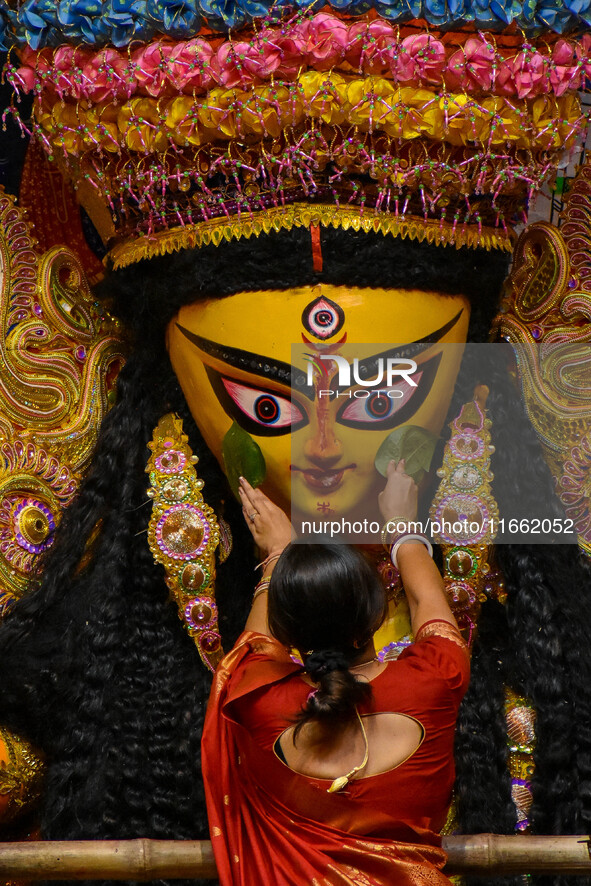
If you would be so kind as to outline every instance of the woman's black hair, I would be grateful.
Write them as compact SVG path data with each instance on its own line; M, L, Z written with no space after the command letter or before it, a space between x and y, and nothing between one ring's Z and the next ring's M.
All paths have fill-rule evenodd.
M282 554L273 572L269 588L268 609L269 626L273 636L286 646L298 649L303 657L304 665L313 680L318 683L318 690L311 694L297 721L294 740L302 726L312 718L327 724L350 719L354 716L356 706L371 696L371 684L357 679L347 668L367 645L385 617L387 603L384 588L375 570L357 550L344 544L301 544L290 544Z
M251 596L254 560L250 536L224 478L192 420L164 348L164 329L181 305L206 297L217 297L244 290L279 289L325 281L333 284L413 288L468 295L473 304L470 337L485 341L508 262L505 256L480 250L445 248L388 237L322 229L323 272L314 272L309 231L298 229L158 258L109 275L100 293L129 327L133 348L118 381L118 401L103 423L92 466L75 501L65 513L53 548L49 551L40 588L18 602L0 629L0 721L31 740L47 754L49 768L42 809L42 834L46 839L155 838L207 838L208 831L200 777L200 733L210 680L168 597L163 568L154 565L145 537L150 511L144 470L153 429L164 412L178 411L197 455L206 500L230 523L234 537L233 553L219 569L216 587L224 645L228 649L243 625ZM588 644L580 609L590 575L570 548L507 546L498 552L510 595L507 607L485 603L474 658L473 682L460 715L457 765L462 831L510 831L514 825L503 718L503 686L507 681L532 699L538 710L538 743L535 760L533 828L554 833L588 833L591 828ZM516 497L524 484L544 478L543 495L551 482L533 431L524 415L521 427L506 427L503 398L519 399L507 376L488 378L497 464L514 478ZM474 380L462 375L450 415L470 396ZM98 527L91 564L78 571L86 547ZM507 446L507 435L522 434L523 447Z

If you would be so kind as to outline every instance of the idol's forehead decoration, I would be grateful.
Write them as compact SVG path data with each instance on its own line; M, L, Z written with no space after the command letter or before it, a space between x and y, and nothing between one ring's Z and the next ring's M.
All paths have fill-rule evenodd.
M341 330L345 322L345 312L336 302L321 293L303 309L302 316L302 323L306 331L316 338L324 341L333 337ZM308 340L304 335L304 341Z

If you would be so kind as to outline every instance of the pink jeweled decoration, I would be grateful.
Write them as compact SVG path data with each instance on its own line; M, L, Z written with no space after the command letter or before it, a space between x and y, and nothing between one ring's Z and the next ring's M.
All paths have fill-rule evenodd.
M156 460L156 465L159 471L166 474L173 474L182 472L186 463L186 457L184 453L179 450L170 449L159 456Z
M158 522L155 531L157 543L165 555L175 560L189 560L198 556L206 547L209 539L209 528L207 520L202 510L191 504L177 504L169 508L163 513Z

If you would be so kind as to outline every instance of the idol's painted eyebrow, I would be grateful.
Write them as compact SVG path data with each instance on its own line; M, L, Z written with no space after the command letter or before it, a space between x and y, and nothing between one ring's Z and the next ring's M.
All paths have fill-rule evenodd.
M283 385L289 388L294 384L299 388L304 387L306 382L305 373L287 363L270 358L264 357L248 351L216 343L193 333L177 323L177 327L188 340L205 353L217 360L235 368Z
M359 361L359 378L373 378L376 374L378 370L378 361L381 359L393 358L404 359L411 359L432 345L436 343L456 325L464 310L460 309L456 315L449 321L437 330L418 340L412 343L394 348L372 356Z
M268 380L272 380L289 388L295 388L310 400L314 400L314 389L308 385L305 373L288 363L229 346L216 343L194 333L177 323L177 327L188 340L202 351L213 358L232 367ZM443 326L417 341L388 350L359 362L360 376L372 377L375 373L378 359L390 357L410 359L428 346L436 343L456 325L464 310L460 309L456 315Z

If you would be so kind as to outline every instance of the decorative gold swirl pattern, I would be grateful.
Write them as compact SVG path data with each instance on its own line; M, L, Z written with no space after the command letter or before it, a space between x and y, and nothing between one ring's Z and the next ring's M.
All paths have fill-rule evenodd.
M23 593L37 557L50 545L62 511L75 494L79 478L88 465L124 354L121 332L116 322L102 310L89 291L83 269L75 255L64 248L54 248L39 256L26 222L10 196L0 193L0 617L13 600Z
M39 555L49 547L62 512L75 495L80 477L88 465L102 420L107 410L116 375L124 357L121 335L116 323L103 312L90 293L83 270L74 254L63 248L54 248L40 257L23 215L10 196L0 193L0 618L25 591ZM0 727L0 817L4 823L30 811L40 796L45 764L29 744Z
M582 166L571 187L561 230L569 255L572 269L579 281L579 289L585 293L591 293L591 230L590 217L591 195L591 162Z
M45 765L43 759L34 750L30 744L2 727L0 727L0 812L3 824L10 822L30 809L40 797L45 773Z
M532 224L517 242L512 269L500 312L493 324L497 336L515 344L521 384L527 412L542 444L544 455L557 482L557 488L567 516L573 519L582 551L591 551L591 487L589 483L591 462L591 289L591 161L587 160L578 173L570 192L561 231L546 223Z

